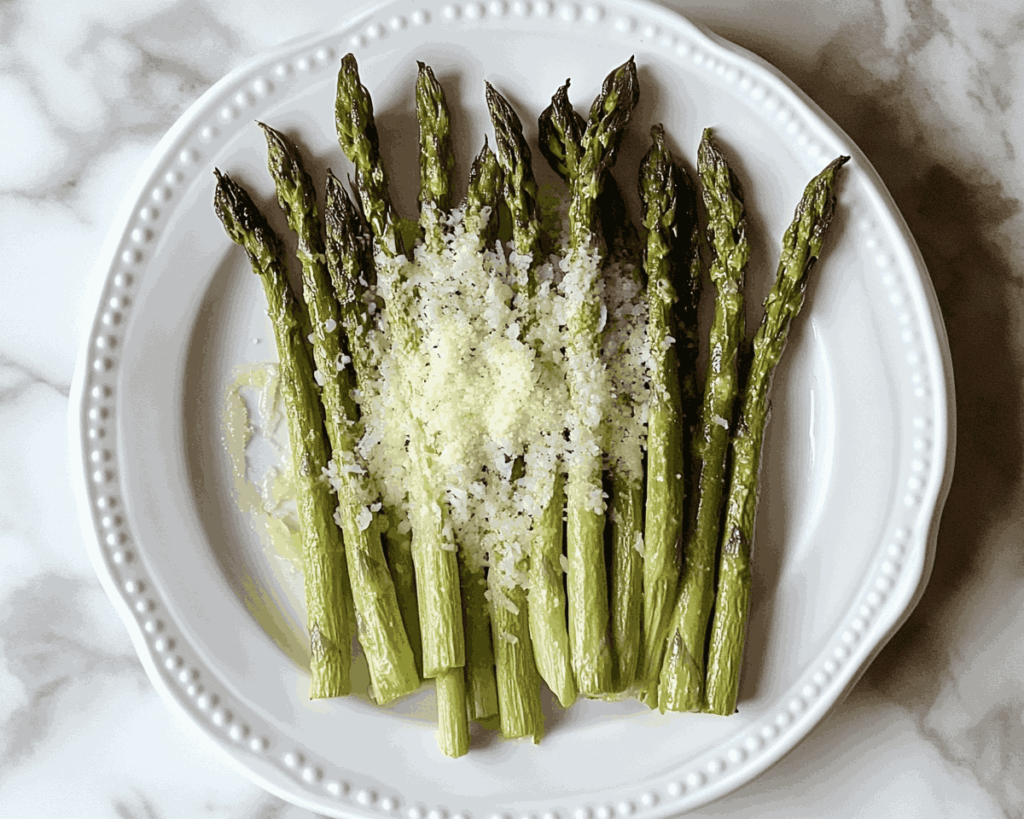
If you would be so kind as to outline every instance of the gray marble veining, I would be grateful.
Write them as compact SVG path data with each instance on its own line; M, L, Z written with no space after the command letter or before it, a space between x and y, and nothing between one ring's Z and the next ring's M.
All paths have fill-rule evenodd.
M1022 215L1024 108L1016 89L1024 82L1024 9L1014 0L857 0L825 5L806 0L673 3L668 4L775 64L809 94L865 151L895 198L924 254L942 307L955 366L958 431L956 472L942 523L933 577L920 605L836 713L767 775L694 816L714 817L974 817L1024 816L1024 411L1021 385L1024 372L1024 219ZM166 709L145 678L127 635L96 580L83 550L67 473L66 420L68 389L85 318L81 313L86 277L126 188L158 138L203 91L240 61L289 37L334 23L341 9L333 3L166 2L9 0L0 7L0 251L0 499L0 816L153 819L200 816L298 819L312 815L262 792L228 766L195 731Z

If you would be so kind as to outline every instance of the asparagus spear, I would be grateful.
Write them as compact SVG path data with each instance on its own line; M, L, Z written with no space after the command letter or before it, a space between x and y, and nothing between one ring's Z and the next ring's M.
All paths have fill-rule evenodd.
M307 613L311 644L311 698L340 696L350 693L351 631L346 618L348 592L345 550L333 516L336 503L322 475L329 458L329 444L324 433L324 420L304 333L300 307L288 283L280 241L245 190L225 174L215 171L217 179L214 207L230 238L244 248L254 272L259 275L266 295L280 361L281 377L297 491L296 496L302 540Z
M750 554L758 492L758 474L762 444L769 411L768 396L772 374L784 350L790 326L803 305L808 276L818 258L834 212L836 175L850 157L839 156L807 185L782 242L782 249L776 279L765 301L763 317L753 342L753 354L743 393L741 408L732 443L732 457L719 566L719 583L710 639L705 710L727 716L735 711L750 596Z
M372 97L360 81L357 61L352 53L343 56L338 77L335 110L335 120L338 139L343 152L355 165L356 182L364 213L382 250L389 255L394 255L399 249L396 221L389 194L386 170L380 157L379 138L374 119Z
M444 247L442 215L449 210L451 201L451 177L454 167L450 116L443 90L430 67L421 62L417 62L416 102L419 127L420 159L420 223L424 233L424 240L428 249L438 253Z
M353 383L348 369L338 367L343 351L338 329L336 299L327 269L321 221L312 180L304 169L298 149L285 135L261 123L268 142L268 162L280 204L298 238L297 254L301 264L304 295L312 326L312 345L318 383L325 412L326 427L337 469L338 515L344 536L350 581L359 626L358 636L368 662L374 694L382 704L415 691L420 683L381 543L374 507L379 508L376 490L371 486L364 469L357 464L355 449L358 439L358 412L352 397Z
M599 284L597 203L605 171L612 165L639 94L633 58L606 77L602 90L592 105L586 130L581 138L576 174L571 177L569 212L569 270L563 283L576 290L567 320L566 352L573 365L568 385L570 397L579 423L577 450L569 464L567 486L567 531L569 632L573 667L578 689L585 696L600 696L613 688L611 655L609 645L609 616L607 582L603 542L604 515L600 449L601 408L593 403L595 382L607 378L600 356L601 301Z
M492 551L488 582L491 600L491 616L502 735L509 738L531 736L538 742L543 730L543 717L540 698L540 680L531 633L531 616L526 590L494 568L504 563L506 549L499 544ZM523 134L521 121L507 100L488 83L486 87L486 98L496 136L497 160L501 170L503 195L512 216L513 237L516 253L529 261L519 266L516 287L529 309L535 294L535 270L540 261L540 228L536 213L536 183L533 176L531 154ZM520 458L513 468L512 478L503 488L511 496L516 481L522 476L524 461ZM528 574L533 556L529 556L516 568ZM546 657L550 647L544 646L539 652ZM542 641L544 623L539 623L541 631L537 638ZM546 623L557 628L557 623Z
M656 704L657 677L661 664L666 626L674 602L679 573L685 485L684 455L689 434L684 424L678 355L679 326L676 320L676 260L680 257L679 246L692 242L692 228L696 226L694 191L687 174L676 163L667 144L663 128L659 124L651 129L652 145L642 161L639 174L639 190L643 211L643 224L647 232L643 261L647 276L648 330L652 359L651 394L648 420L647 489L644 529L644 561L643 646L638 677L648 705Z
M370 326L370 316L367 308L368 282L373 264L361 216L344 188L332 172L328 171L325 198L326 252L327 266L337 299L338 320L345 337L349 340L347 356L343 351L337 365L344 369L351 358L356 387L362 388L374 378L377 365L369 345L357 342L367 337ZM399 531L397 511L384 509L389 524L381 536L402 620L418 673L422 675L422 645L411 548L411 537Z
M642 543L643 483L613 464L611 479L611 558L609 564L609 616L611 627L612 693L626 691L634 682L641 645L642 572L643 557L637 546ZM539 119L541 150L556 173L569 184L578 173L582 150L581 142L588 123L572 107L568 100L569 80L558 90ZM605 171L598 203L599 219L608 257L630 267L629 260L636 257L639 237L628 214L620 189L610 171ZM629 402L632 396L620 391L618 401ZM639 278L640 269L632 268Z
M411 521L413 528L412 546L423 647L423 675L429 678L441 677L436 689L439 697L457 696L459 687L464 685L465 643L456 545L450 540L441 471L423 422L411 417L409 431ZM377 246L385 255L396 256L400 247L394 215L387 190L387 176L381 159L370 94L360 81L355 57L350 53L343 58L337 84L336 123L340 147L355 166L357 189ZM396 349L412 356L419 347L420 335L407 308L394 292L390 294L388 312ZM468 726L439 725L439 740L444 752L465 752L461 743L450 744L445 736L468 736ZM466 720L466 709L440 703L440 718Z
M737 389L737 355L744 335L742 286L749 249L746 237L746 224L740 184L712 139L711 129L705 129L698 153L698 169L704 188L704 201L708 216L709 237L715 256L709 273L717 291L714 319L709 336L710 357L697 447L701 457L695 522L685 547L678 594L670 620L658 694L660 710L689 711L701 709L703 702L705 640L714 596L714 574L729 431Z
M543 733L544 721L540 697L540 681L530 629L527 591L521 583L507 580L506 549L511 547L498 531L491 553L491 565L488 576L491 605L491 620L496 659L500 725L504 738L532 737L538 743ZM512 487L525 475L525 460L520 458L513 465L505 502L512 503ZM522 563L517 563L514 571L519 574L527 574L533 559L529 554Z
M445 225L443 220L450 205L454 157L451 145L450 117L443 90L429 67L420 62L416 91L420 139L420 199L421 205L420 222L424 232L426 248L436 254L445 249ZM499 715L499 695L491 630L492 620L486 595L487 585L483 564L463 543L458 550L458 563L461 589L465 643L464 689L456 694L466 703L469 717L482 723ZM486 145L472 165L466 205L467 232L476 230L478 243L471 251L480 252L486 239L487 214L496 209L500 193L501 173L496 160ZM456 691L452 683L437 686L439 698ZM439 702L439 712L454 711L454 703L447 707Z
M554 476L554 490L539 519L534 522L533 537L531 541L530 586L528 597L530 634L539 673L564 708L571 706L578 696L571 664L571 658L566 621L566 599L563 577L563 537L564 479L559 469Z
M490 608L487 598L487 581L483 564L474 558L470 551L464 548L459 550L459 566L463 600L464 622L466 637L466 664L465 669L467 698L470 719L483 723L499 715L499 695L496 677ZM501 194L502 172L495 155L489 148L485 139L484 146L471 165L468 190L464 208L464 223L466 232L476 237L476 246L469 249L479 253L496 233L498 200Z
M568 89L571 82L567 79L564 85L557 90L550 104L539 117L539 143L541 151L554 171L568 184L578 175L581 156L581 144L588 122L574 110L568 98Z
M500 163L488 143L485 135L484 145L472 164L469 177L469 184L464 211L465 232L474 234L479 238L478 251L492 244L497 235L498 223L497 207L502 195L504 176Z
M511 215L513 243L517 254L530 260L520 269L516 289L525 295L528 303L535 296L536 284L533 272L541 260L541 230L537 212L537 186L532 167L532 155L524 135L521 121L510 104L490 83L485 83L485 95L495 133L497 156L504 176L503 195Z
M446 535L443 491L438 486L436 459L422 423L412 419L410 426L410 457L413 474L410 490L413 501L413 550L416 572L424 655L424 675L431 678L444 669L460 667L464 664L464 641L456 554ZM338 84L337 120L340 144L355 166L359 194L377 245L384 250L396 247L394 219L386 189L386 174L377 149L377 140L369 92L360 83L355 58L350 54L343 59ZM419 346L420 334L401 304L388 304L389 315L397 349L413 353Z
M455 667L441 672L435 676L435 685L438 713L438 744L443 753L450 757L457 758L469 752L469 736L467 692L462 667Z
M495 669L495 655L492 643L492 627L489 603L487 599L487 581L483 565L472 559L467 549L459 549L459 567L462 596L466 647L465 682L465 696L468 706L468 718L478 722L486 722L499 714L499 697Z
M609 615L611 627L612 693L627 692L634 686L642 649L644 546L644 485L642 469L637 473L616 459L609 467L611 483L611 556L609 562ZM632 281L638 293L644 291L643 267L635 262L641 255L639 234L630 217L620 188L611 172L606 170L598 203L601 231L611 265L608 274ZM640 408L628 385L614 384L617 417L634 417ZM611 331L614 325L610 323L604 333ZM639 450L636 458L643 460Z
M620 693L629 691L636 679L642 644L643 586L642 587L644 558L640 551L643 547L643 483L641 479L613 467L611 495L611 558L609 564L609 614L611 633L612 683L608 693Z

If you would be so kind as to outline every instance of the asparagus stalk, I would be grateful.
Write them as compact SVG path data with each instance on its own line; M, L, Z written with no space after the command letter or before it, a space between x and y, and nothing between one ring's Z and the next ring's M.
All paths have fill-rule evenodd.
M750 556L758 494L758 476L760 456L769 411L768 396L772 375L785 347L790 325L801 309L810 272L818 258L835 209L835 185L837 173L850 157L839 156L807 185L784 237L776 279L765 301L763 316L753 342L753 353L732 445L732 458L719 565L719 583L710 638L705 710L727 716L735 711L750 597Z
M491 554L491 568L488 576L491 600L491 619L496 655L500 726L504 738L532 737L536 744L543 734L544 720L540 698L540 678L537 668L530 630L527 590L520 584L501 581L505 573L505 544L499 536ZM513 465L509 483L509 489L525 475L525 462L521 457ZM532 561L529 555L524 563L516 566L518 573L527 574ZM498 583L490 583L493 577L500 578Z
M344 335L349 341L347 355L343 351L337 365L344 369L351 358L355 386L362 388L374 379L377 363L369 345L357 342L366 338L370 328L370 316L367 307L369 277L373 268L368 239L361 216L340 181L328 170L325 198L326 252L327 267L337 299L338 320ZM398 513L391 509L384 509L389 524L382 535L386 561L389 568L401 617L414 659L418 675L422 673L422 645L411 548L411 537L398 531Z
M465 232L474 234L479 238L478 251L492 244L497 235L498 223L497 205L502 196L504 177L501 165L491 149L485 136L484 145L471 165L468 188L464 211Z
M530 260L519 269L516 289L526 297L528 303L535 296L536 282L533 273L541 259L541 230L537 212L537 186L532 167L532 154L524 135L521 121L510 104L490 83L485 83L485 95L495 134L498 161L503 173L503 196L512 217L512 236L516 254Z
M411 521L413 528L412 546L423 647L423 675L429 678L444 677L443 684L437 686L438 698L458 695L458 687L464 685L465 644L457 550L448 533L445 500L437 458L422 421L411 417L409 432ZM337 84L336 122L340 147L355 167L357 189L377 246L385 256L396 256L400 246L394 215L387 190L387 176L381 159L370 94L360 82L356 60L350 53L343 58ZM396 348L412 357L420 345L420 334L402 300L391 292L388 311ZM463 748L461 743L450 744L444 737L468 735L468 726L439 725L439 741L445 753ZM466 709L439 702L439 718L467 720ZM464 707L464 689L461 694Z
M644 557L640 551L643 547L643 483L641 479L613 467L611 498L611 559L609 565L609 613L611 630L612 684L609 693L627 692L635 683L642 644L643 582Z
M345 549L333 515L337 503L322 475L330 456L329 444L324 433L324 419L306 343L300 306L289 284L280 241L246 191L226 174L216 171L215 209L230 238L244 248L254 272L259 275L266 295L280 361L281 377L297 492L296 497L302 540L307 614L311 645L311 699L350 694L351 626L346 620L348 588Z
M686 173L676 163L667 144L662 126L652 127L652 145L642 161L639 174L639 190L643 211L643 225L647 232L644 253L644 265L647 275L648 333L652 358L651 391L648 426L644 559L643 647L638 678L649 705L656 705L657 676L661 666L667 621L673 606L679 573L685 486L684 454L688 443L688 431L684 423L678 356L679 329L675 311L678 298L676 286L679 246L692 242L692 228L696 225L694 191Z
M437 693L437 745L446 756L455 757L464 756L469 753L469 722L466 717L469 707L466 701L466 681L461 668L447 668L434 678L434 686Z
M588 122L574 110L568 98L569 79L557 90L550 104L539 117L539 143L541 151L554 171L569 185L578 174L582 151L581 144Z
M465 549L460 548L456 559L461 595L460 601L463 620L465 664L464 668L448 668L438 675L436 683L439 719L439 743L450 756L460 756L468 746L468 718L490 709L486 703L488 676L492 661L488 643L481 644L481 627L471 607L479 605L483 592L472 569L482 572L482 567L469 566ZM445 231L444 218L450 205L451 176L454 165L454 156L451 145L450 118L443 90L428 65L418 63L416 97L420 139L420 224L424 234L424 244L429 252L440 253L445 249ZM434 493L441 493L439 472L431 468ZM471 685L473 689L472 713L467 691Z
M413 474L410 490L412 499L413 547L424 654L424 677L434 677L442 670L464 666L464 640L456 552L445 533L445 513L443 492L438 486L436 458L422 424L413 419L410 425L410 456ZM377 246L385 252L396 247L395 222L386 188L386 174L377 149L377 138L369 92L360 83L355 58L350 54L343 58L338 84L337 118L339 143L355 166L359 194ZM419 346L419 333L400 303L387 305L398 350L413 353Z
M632 58L608 76L592 106L586 129L582 136L575 176L570 176L569 233L569 285L577 290L567 321L566 352L573 364L568 386L578 425L577 450L568 467L567 493L568 619L573 668L579 692L587 696L600 696L613 688L609 630L608 588L603 546L604 512L600 450L602 410L591 401L595 382L607 377L600 356L601 305L597 256L599 251L597 203L604 174L613 162L639 95L635 64Z
M459 549L459 567L462 596L466 647L465 688L469 719L482 723L499 715L499 697L495 669L495 655L492 643L492 627L489 603L487 599L487 581L483 565L473 560L465 549Z
M338 139L343 152L355 165L355 178L364 213L383 252L391 256L400 251L395 216L391 203L386 170L380 157L379 138L374 119L372 97L360 81L357 61L352 53L343 56L338 77L335 110L335 120Z
M468 717L482 723L499 715L499 691L496 677L489 605L486 597L487 583L483 565L463 543L458 550L458 560L465 639L464 687L459 690L451 679L437 686L438 697L457 696L465 704ZM439 254L445 250L445 217L450 206L454 156L451 143L450 117L443 90L429 66L419 63L416 94L420 139L420 223L425 235L424 244L428 251ZM497 162L486 145L471 168L467 208L470 223L483 230L486 224L485 208L496 209L501 179ZM439 700L439 713L455 713L456 702L445 705ZM480 243L473 250L479 253L483 240L480 236Z
M493 549L488 583L491 601L491 617L496 666L501 733L508 738L531 736L538 742L543 730L543 717L540 698L540 680L531 633L530 607L525 589L494 568L505 560L505 548L499 545ZM507 100L488 83L486 87L486 98L496 136L497 162L501 170L503 195L512 217L513 239L517 255L528 260L517 268L516 288L529 308L535 295L536 283L534 272L540 261L540 227L536 212L537 187L533 175L531 154L523 134L521 121ZM513 467L513 477L505 488L511 495L514 484L525 467L521 458ZM528 555L516 569L529 574L533 557ZM545 654L550 650L546 646L540 653Z
M744 333L742 288L746 263L749 255L742 192L738 181L714 142L710 129L705 129L698 153L698 170L703 184L709 236L715 257L709 273L718 293L709 340L710 357L697 446L701 458L694 526L686 542L678 594L670 620L658 692L660 710L689 711L702 709L703 703L705 639L714 597L714 575L729 432L737 389L737 357Z
M537 668L529 624L527 592L520 586L491 585L491 620L497 671L496 675L501 733L506 738L532 737L538 743L543 733L544 720L540 698L540 678Z
M578 696L571 664L571 658L566 621L566 599L563 577L563 538L564 478L559 470L554 476L554 490L539 519L534 522L533 537L531 541L530 586L528 598L530 633L539 674L564 708L571 706Z
M630 689L635 678L641 645L642 573L643 558L638 546L642 541L643 483L613 464L611 479L611 558L609 564L609 616L611 627L612 694ZM558 90L539 119L541 151L557 174L569 184L578 173L582 150L581 143L588 123L572 107L568 100L569 80ZM620 188L610 172L605 171L598 207L601 230L608 257L625 265L637 255L639 237L627 212ZM628 402L632 397L621 392L618 400ZM641 272L634 268L637 277Z
M359 626L358 637L368 662L374 694L384 704L414 691L420 685L414 658L404 627L393 584L382 549L374 507L379 508L376 492L356 458L355 449L358 439L358 411L352 397L353 384L349 370L338 366L343 356L335 295L327 269L321 220L312 181L304 168L297 148L285 135L261 123L268 142L268 163L282 209L298 239L297 255L301 263L304 296L311 322L313 353L328 434L337 469L338 515L344 537L350 581ZM358 338L349 338L350 343L358 343Z
M451 202L451 178L454 167L450 116L443 90L430 67L418 61L418 74L415 94L419 129L420 159L420 225L424 232L424 241L429 250L440 252L444 246L444 232L441 217L449 210Z
M466 696L470 718L481 723L499 716L499 691L496 678L495 653L492 642L492 621L487 594L488 585L484 566L468 549L459 548L459 566L462 592L466 646ZM494 232L497 221L497 206L501 191L502 173L496 157L485 141L484 146L471 165L469 185L464 210L464 221L466 232L478 237L474 252L480 252Z
M399 531L399 524L402 519L394 510L386 510L388 518L389 526L382 536L385 555L394 585L400 613L409 641L418 674L423 677L423 649L416 586L411 533Z
M609 469L611 481L611 557L609 563L609 608L613 678L612 693L628 692L635 682L642 649L643 586L644 560L644 474L634 474L621 463L613 462ZM641 255L639 234L630 217L620 188L611 172L606 170L598 203L602 234L608 258L615 263L610 272L631 279L639 289L643 287L643 268L635 262ZM616 402L627 417L635 414L638 408L631 392L616 385Z

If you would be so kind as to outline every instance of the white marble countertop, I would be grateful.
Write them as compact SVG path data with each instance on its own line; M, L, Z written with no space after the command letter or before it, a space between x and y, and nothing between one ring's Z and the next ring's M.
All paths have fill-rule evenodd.
M890 189L924 252L944 314L955 366L958 413L957 468L942 524L932 580L919 607L844 702L805 742L761 778L693 816L706 817L1024 817L1024 599L1021 375L1024 364L1022 300L1024 105L1013 92L1024 80L1024 17L1016 0L853 0L828 5L809 0L671 1L667 4L770 61L802 87L865 151ZM145 819L313 816L263 792L236 771L193 729L168 711L146 678L122 624L93 574L81 539L68 473L67 409L77 348L88 319L82 297L86 278L126 188L163 133L192 102L233 66L277 43L336 22L341 6L321 0L286 3L195 0L108 0L74 4L45 0L10 0L0 6L0 226L0 498L0 816Z

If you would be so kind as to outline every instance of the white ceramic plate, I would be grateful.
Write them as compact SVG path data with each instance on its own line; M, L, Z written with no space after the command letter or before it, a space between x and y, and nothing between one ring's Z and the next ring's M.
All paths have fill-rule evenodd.
M95 317L79 361L71 414L83 524L99 576L125 621L154 685L256 782L287 799L330 816L475 817L493 816L664 817L707 803L755 777L795 745L841 698L917 601L930 569L938 514L952 470L951 368L941 320L921 257L884 187L860 151L808 99L766 63L657 6L628 0L439 3L396 0L331 31L287 46L235 70L201 98L163 139L130 193L95 274ZM805 182L836 154L851 154L829 243L774 386L775 414L768 430L756 543L752 617L738 714L727 719L703 715L659 715L634 704L581 703L565 713L549 708L548 734L538 747L477 736L469 756L454 762L436 751L430 692L385 711L360 698L309 702L301 606L235 506L228 461L219 438L222 392L237 364L274 357L260 289L240 249L229 242L212 210L215 165L249 185L278 220L256 118L299 138L320 181L328 164L341 176L351 170L334 142L333 91L339 58L350 49L359 57L363 81L371 90L399 209L408 215L414 207L417 152L412 90L416 58L431 63L452 101L462 180L488 126L482 91L485 78L511 98L535 138L535 118L567 76L578 108L585 110L609 70L635 53L643 94L617 173L627 193L651 123L664 122L677 152L691 166L702 127L712 126L745 186L753 254L749 275L750 324L756 320L777 259L777 244Z

